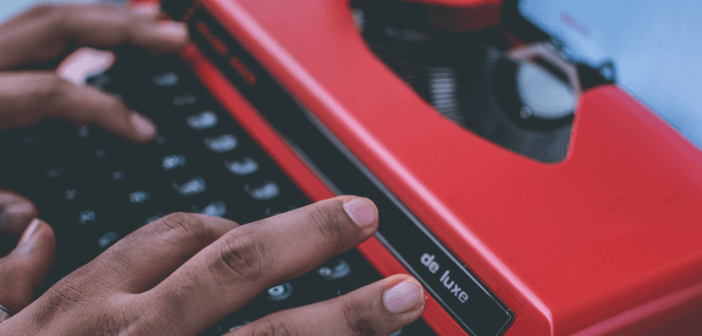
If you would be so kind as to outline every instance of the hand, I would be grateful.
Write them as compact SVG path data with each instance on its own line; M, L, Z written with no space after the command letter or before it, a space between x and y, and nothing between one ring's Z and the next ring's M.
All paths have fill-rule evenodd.
M23 311L0 324L0 334L15 335L198 335L216 322L241 309L266 289L312 270L328 259L368 239L378 227L377 209L370 200L353 197L340 197L311 205L297 210L242 226L224 219L192 214L173 214L146 226L127 236L90 263L63 279ZM377 282L335 299L273 314L225 334L230 336L257 335L323 336L334 335L387 335L418 318L425 304L425 294L416 280L406 275L398 275Z
M58 76L55 71L41 70L7 71L15 69L41 65L59 60L79 46L88 46L98 48L114 48L127 44L158 52L172 52L187 43L187 28L181 23L158 21L159 7L152 5L143 5L131 11L111 6L73 5L58 6L39 6L9 21L0 27L0 130L36 125L45 118L59 119L81 124L93 123L115 134L136 142L146 142L152 139L156 132L156 127L149 119L132 111L115 97L94 88L74 84Z
M18 312L31 303L34 298L34 288L39 286L49 269L53 261L55 242L54 234L51 228L45 223L36 218L38 214L36 208L30 201L11 192L0 190L0 235L11 236L22 234L16 247L9 255L0 258L0 304L7 309L9 314ZM0 323L7 316L0 310Z

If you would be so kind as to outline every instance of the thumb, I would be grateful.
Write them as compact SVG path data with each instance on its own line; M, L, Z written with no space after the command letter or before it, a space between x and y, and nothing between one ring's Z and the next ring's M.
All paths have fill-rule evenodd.
M39 286L48 272L53 262L56 240L52 228L46 223L36 218L25 230L16 248L5 258L0 259L0 304L6 308L12 313L17 313L33 301L35 287Z
M28 199L11 191L0 189L0 235L5 234L11 236L18 236L25 230L27 226L33 219L38 217L38 211L35 205ZM0 247L0 251L7 253L9 249L5 249Z

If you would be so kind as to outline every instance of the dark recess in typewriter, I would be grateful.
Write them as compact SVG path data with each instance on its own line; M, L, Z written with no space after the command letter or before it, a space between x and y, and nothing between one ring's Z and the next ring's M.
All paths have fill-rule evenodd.
M582 90L608 82L593 70L580 65L541 56L523 48L515 48L498 27L472 32L456 32L432 27L426 5L386 0L354 0L351 5L355 23L373 52L419 95L443 115L466 129L503 147L538 161L549 163L559 162L566 157L578 98ZM556 48L545 39L540 42L537 37L532 45L548 54L560 55Z

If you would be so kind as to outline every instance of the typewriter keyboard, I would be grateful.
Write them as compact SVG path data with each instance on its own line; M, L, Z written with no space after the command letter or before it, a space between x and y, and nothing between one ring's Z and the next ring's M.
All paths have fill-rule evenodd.
M0 132L2 163L0 167L0 188L13 190L32 199L40 209L41 217L54 227L58 241L55 265L48 278L47 287L94 258L117 241L139 227L175 211L195 212L246 223L309 204L309 200L238 124L223 109L202 86L185 63L175 56L155 56L131 52L123 54L111 69L88 80L89 84L119 96L127 105L152 119L159 126L159 135L150 144L138 145L121 139L93 126L81 127L50 120L32 128ZM379 275L355 249L327 262L315 271L269 289L255 302L212 327L205 335L219 335L273 312L333 298L380 279ZM420 320L392 335L433 335L432 331ZM3 254L10 244L0 244Z

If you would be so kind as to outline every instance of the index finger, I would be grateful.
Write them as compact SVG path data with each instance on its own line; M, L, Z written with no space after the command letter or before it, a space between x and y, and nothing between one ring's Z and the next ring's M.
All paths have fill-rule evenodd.
M356 246L370 237L376 231L378 220L375 205L368 199L343 197L320 202L303 208L234 229L196 255L160 284L138 299L155 306L161 314L162 321L153 321L172 331L173 323L177 323L176 329L184 335L197 334L216 322L241 308L267 288L310 271L330 258Z
M41 5L15 18L0 28L0 50L9 51L0 53L0 69L10 69L30 64L47 62L63 55L72 47L83 46L102 48L114 48L127 44L158 52L169 52L174 51L186 44L188 36L187 27L181 23L159 21L156 16L158 10L129 10L113 6L97 5Z

